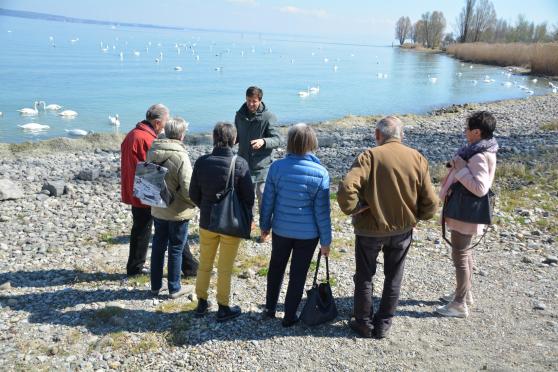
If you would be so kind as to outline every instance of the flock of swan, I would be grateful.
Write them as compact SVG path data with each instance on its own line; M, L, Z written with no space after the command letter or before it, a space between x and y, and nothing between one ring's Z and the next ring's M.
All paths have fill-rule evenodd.
M44 111L57 112L57 115L63 118L69 119L73 119L79 114L75 111L71 110L58 111L64 108L58 104L49 104L47 105L45 101L35 101L32 108L24 108L17 110L21 116L30 117L35 117L39 115L41 110ZM51 128L49 125L37 123L38 122L31 122L17 126L25 131L36 132L45 131ZM73 136L84 136L93 132L91 131L85 131L84 129L67 129L64 131ZM118 113L114 116L109 115L108 118L110 124L116 126L120 126L120 119ZM0 116L2 116L3 112L0 112Z

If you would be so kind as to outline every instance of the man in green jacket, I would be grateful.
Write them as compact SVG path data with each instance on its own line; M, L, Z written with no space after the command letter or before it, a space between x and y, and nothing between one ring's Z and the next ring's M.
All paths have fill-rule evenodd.
M364 337L384 338L391 325L398 301L403 274L405 258L412 241L412 230L419 220L427 220L433 217L438 207L438 199L432 186L429 173L428 160L417 151L402 144L403 133L401 121L396 117L387 116L377 123L375 133L377 146L366 150L358 156L339 187L337 198L341 210L348 215L353 215L353 224L356 237L355 244L356 272L354 276L354 312L355 320L350 322L350 326L355 332ZM372 280L376 270L376 259L381 250L384 255L384 269L385 281L379 309L374 313L372 302Z
M266 109L266 105L262 102L263 94L263 90L255 86L251 86L246 91L246 101L236 113L235 120L235 124L237 131L237 142L239 145L238 155L245 159L248 163L250 172L258 201L258 207L261 203L261 199L263 194L266 177L270 166L272 162L273 149L277 148L281 142L280 137L275 128L277 120L275 115Z

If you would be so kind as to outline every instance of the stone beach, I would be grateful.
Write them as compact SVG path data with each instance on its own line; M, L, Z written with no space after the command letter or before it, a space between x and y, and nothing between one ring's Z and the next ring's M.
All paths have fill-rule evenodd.
M201 320L193 317L196 300L192 279L182 279L192 294L172 301L165 290L157 299L150 294L148 275L127 279L125 273L131 217L129 206L120 203L120 136L96 133L81 139L60 138L31 144L0 144L0 364L4 370L45 370L68 371L149 370L160 371L195 370L517 370L541 371L558 370L558 162L558 94L498 102L452 106L424 115L400 115L405 125L405 143L419 150L430 160L432 177L437 187L445 171L443 165L464 142L462 132L467 114L477 110L489 110L497 119L497 136L501 149L494 188L498 197L495 224L477 249L473 289L476 302L467 320L441 318L432 313L442 295L452 292L455 271L436 219L418 224L407 262L398 311L390 335L384 340L360 339L347 327L352 311L354 260L354 238L350 218L341 213L334 199L337 183L360 152L374 144L373 124L379 117L349 117L315 124L321 148L316 153L332 176L332 224L334 232L330 265L339 315L334 322L312 328L300 325L285 329L278 320L261 321L261 308L265 300L266 271L271 245L256 243L256 235L242 243L234 273L231 303L240 305L245 313L236 320L220 324L215 321L215 292L210 293L211 313ZM211 150L209 135L197 134L186 139L192 162ZM190 247L198 255L198 218L190 221ZM379 300L383 274L381 264L375 279L375 304ZM279 158L285 154L284 146L275 154Z

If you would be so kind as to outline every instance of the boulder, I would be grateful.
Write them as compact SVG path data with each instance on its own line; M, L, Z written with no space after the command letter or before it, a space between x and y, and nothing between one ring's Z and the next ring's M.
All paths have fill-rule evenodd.
M51 181L47 181L43 184L42 189L43 190L47 190L49 191L51 196L58 197L64 194L66 190L66 185L64 180L53 180Z
M0 201L2 200L19 199L25 197L23 190L15 183L8 179L0 179Z
M77 179L87 181L93 181L98 178L100 173L98 169L84 169L77 175Z

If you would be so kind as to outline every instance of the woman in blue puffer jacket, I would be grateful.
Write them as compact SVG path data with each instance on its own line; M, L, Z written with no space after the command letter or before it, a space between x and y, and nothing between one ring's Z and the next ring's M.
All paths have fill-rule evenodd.
M288 130L287 153L286 157L273 163L267 177L260 212L260 228L262 232L261 240L266 241L272 229L272 250L267 279L266 309L264 313L264 318L275 318L276 307L287 263L292 252L288 287L285 300L285 312L282 324L286 328L298 322L297 311L303 292L307 274L316 246L320 242L322 255L328 256L332 237L331 228L328 172L311 152L317 149L318 145L315 133L311 127L301 123L293 126Z

